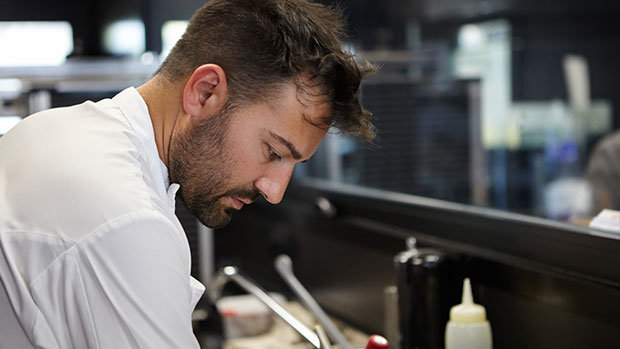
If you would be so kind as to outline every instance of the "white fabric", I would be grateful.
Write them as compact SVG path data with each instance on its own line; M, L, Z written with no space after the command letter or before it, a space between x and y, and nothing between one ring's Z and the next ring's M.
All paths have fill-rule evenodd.
M135 88L129 88L111 99L41 112L26 118L0 140L0 348L198 348L198 343L192 331L191 314L205 287L190 277L190 254L187 239L174 211L174 197L179 184L168 185L167 170L159 158L147 106Z

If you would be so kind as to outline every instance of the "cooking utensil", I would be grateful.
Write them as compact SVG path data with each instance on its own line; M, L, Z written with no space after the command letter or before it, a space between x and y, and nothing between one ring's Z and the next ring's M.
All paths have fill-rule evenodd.
M316 324L318 325L315 325L315 332L316 332L318 336L320 341L321 349L331 349L331 345L324 330L321 325Z
M228 280L232 280L245 290L255 296L307 340L317 349L321 348L319 337L310 329L287 311L260 287L241 274L237 268L233 266L225 266L218 274L215 280L215 285L212 296L215 299L219 298L219 293Z
M285 255L279 255L275 261L275 268L304 305L314 314L319 322L335 343L339 344L342 349L352 349L352 346L348 342L340 330L339 330L306 289L295 276L293 272L292 262L289 256Z

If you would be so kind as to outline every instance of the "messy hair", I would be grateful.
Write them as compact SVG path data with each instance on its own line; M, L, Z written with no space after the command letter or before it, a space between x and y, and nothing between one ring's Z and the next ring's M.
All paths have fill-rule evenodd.
M194 14L185 32L157 72L171 81L187 78L202 64L211 63L220 65L227 74L229 100L233 102L262 101L273 96L281 85L291 81L296 83L300 91L310 91L309 87L317 86L321 92L322 101L330 103L331 112L327 119L319 123L326 127L333 126L345 132L357 135L369 140L373 139L375 134L370 112L363 109L360 103L360 84L363 78L376 69L370 64L359 64L353 55L343 50L344 24L342 13L338 9L303 0L211 0Z

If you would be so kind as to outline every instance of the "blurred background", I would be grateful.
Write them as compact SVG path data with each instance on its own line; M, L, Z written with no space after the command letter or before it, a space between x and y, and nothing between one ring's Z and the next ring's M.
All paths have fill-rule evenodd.
M329 313L368 333L390 334L400 348L443 348L443 331L450 305L457 304L463 276L471 276L475 300L486 306L493 328L494 344L499 348L619 348L620 246L619 236L583 228L602 208L620 208L620 93L616 92L620 69L620 2L605 0L321 0L342 8L349 21L347 49L382 68L362 85L362 104L374 114L379 139L370 145L332 130L310 162L296 167L289 192L277 208L260 201L245 209L223 231L214 233L199 224L178 202L177 213L187 232L192 252L192 274L207 283L219 267L234 264L268 287L290 294L272 269L275 255L290 254L300 279ZM189 18L205 1L192 0L0 0L0 136L26 116L43 109L110 97L129 86L137 86L149 79L183 32ZM432 261L417 268L393 260L413 235ZM388 290L396 284L400 298L412 303L394 305ZM393 317L395 306L400 314L400 323Z

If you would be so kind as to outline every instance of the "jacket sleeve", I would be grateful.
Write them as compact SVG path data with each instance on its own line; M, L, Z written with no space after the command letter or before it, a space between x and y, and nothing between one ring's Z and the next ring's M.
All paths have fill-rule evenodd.
M198 343L192 331L191 314L193 310L192 291L190 284L190 268L189 249L185 235L167 218L156 212L147 211L129 214L112 221L96 230L48 268L44 276L37 279L37 294L41 299L41 304L47 304L47 309L41 309L53 332L58 334L60 347L135 348L199 348Z

